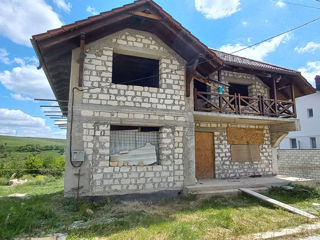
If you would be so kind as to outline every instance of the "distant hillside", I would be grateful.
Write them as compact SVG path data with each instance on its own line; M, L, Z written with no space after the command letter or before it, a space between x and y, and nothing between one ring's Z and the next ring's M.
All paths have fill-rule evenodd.
M50 145L65 145L66 141L65 139L61 139L41 138L23 137L3 136L0 135L0 144L2 144L6 143L8 147L24 146L25 145L30 144L43 146Z

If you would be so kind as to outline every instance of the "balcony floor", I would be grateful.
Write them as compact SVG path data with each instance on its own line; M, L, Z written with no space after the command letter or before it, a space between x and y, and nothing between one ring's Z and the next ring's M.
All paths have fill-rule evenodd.
M242 114L242 115L231 113L208 112L194 111L193 113L195 120L196 121L211 122L215 122L234 123L238 123L257 124L258 121L260 125L261 124L266 124L268 125L286 123L291 123L295 124L298 120L295 118L288 118L272 117L257 115L246 115Z

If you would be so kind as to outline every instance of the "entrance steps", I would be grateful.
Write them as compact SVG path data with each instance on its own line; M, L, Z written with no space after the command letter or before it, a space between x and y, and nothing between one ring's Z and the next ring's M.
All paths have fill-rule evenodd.
M248 188L254 191L261 192L265 191L269 188L275 186L284 186L290 184L296 184L312 186L316 185L315 181L311 179L298 178L282 176L271 176L269 177L243 178L241 179L208 179L200 180L194 185L186 186L184 189L184 193L188 195L188 194L197 195L204 197L217 196L231 196L236 195L240 192L239 188Z

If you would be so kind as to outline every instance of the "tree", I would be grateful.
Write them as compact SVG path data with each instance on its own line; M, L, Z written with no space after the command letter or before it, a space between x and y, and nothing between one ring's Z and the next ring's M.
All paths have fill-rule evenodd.
M27 169L29 169L31 173L38 172L37 170L39 170L43 165L43 161L39 158L33 155L34 154L29 154L29 155L25 163Z

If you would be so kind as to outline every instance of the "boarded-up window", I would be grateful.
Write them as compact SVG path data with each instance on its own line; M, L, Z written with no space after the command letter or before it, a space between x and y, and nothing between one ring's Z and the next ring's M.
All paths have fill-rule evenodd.
M227 128L227 132L228 142L231 146L231 157L233 162L259 162L261 159L260 154L260 150L259 145L264 144L264 134L263 129L247 128Z
M110 155L117 154L123 151L130 151L144 146L149 143L155 146L157 151L159 144L158 140L159 138L159 128L155 127L156 128L150 127L144 127L122 126L111 126L110 135Z
M158 163L159 155L159 127L145 127L123 126L116 126L112 125L110 131L110 166L143 165L148 165Z
M228 145L229 144L233 145L234 144L238 145L249 144L259 145L264 144L264 136L263 129L247 128L227 128Z
M251 145L248 144L244 145L231 145L231 152L232 162L258 162L261 160L260 156L260 152L259 145Z

